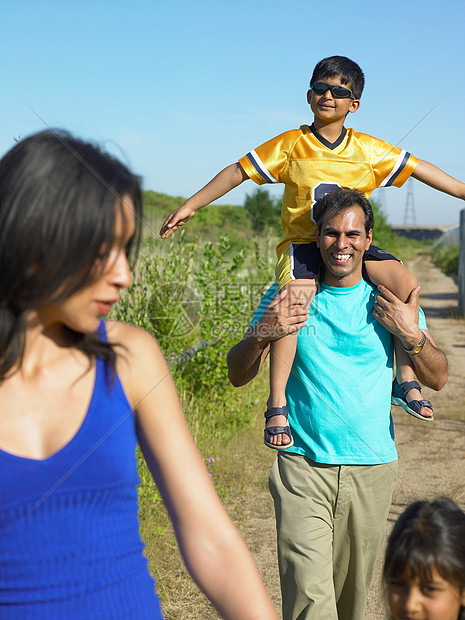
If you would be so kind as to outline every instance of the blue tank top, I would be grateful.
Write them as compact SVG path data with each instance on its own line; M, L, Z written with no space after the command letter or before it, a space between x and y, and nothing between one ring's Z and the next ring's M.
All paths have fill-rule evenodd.
M0 619L98 620L154 620L162 617L154 582L150 577L139 532L137 486L139 481L135 453L137 443L134 414L117 375L112 382L105 363L97 358L94 390L84 421L72 440L56 453L42 460L24 458L0 451Z

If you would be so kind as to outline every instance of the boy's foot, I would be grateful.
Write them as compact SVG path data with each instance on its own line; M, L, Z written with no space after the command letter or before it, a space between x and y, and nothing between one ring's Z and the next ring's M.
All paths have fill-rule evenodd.
M403 407L406 412L413 416L426 421L433 421L434 419L433 409L430 401L421 398L421 386L415 381L404 382L399 384L395 378L392 387L391 404Z
M266 423L266 427L264 430L264 441L265 445L273 449L281 450L291 447L294 442L288 423L287 425L288 415L287 407L283 406L284 407L270 407L265 413Z

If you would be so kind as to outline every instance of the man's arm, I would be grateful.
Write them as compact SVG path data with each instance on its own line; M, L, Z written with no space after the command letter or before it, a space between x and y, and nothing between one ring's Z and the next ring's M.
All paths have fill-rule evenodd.
M447 359L443 352L437 347L432 336L427 331L423 332L418 326L419 296L420 286L412 290L405 304L400 300L384 286L379 285L380 294L377 295L373 315L379 322L395 336L399 338L405 349L410 349L420 343L424 333L427 339L423 348L420 353L409 356L413 364L416 375L421 382L432 389L437 390L442 389L447 381Z
M462 182L447 174L439 168L428 162L420 160L411 176L416 179L438 190L458 198L465 200L465 183Z
M250 381L258 374L269 351L270 343L284 336L297 331L304 326L309 315L303 311L304 300L297 300L289 306L286 300L287 292L284 290L277 294L267 307L262 316L255 324L248 329L241 341L231 348L227 356L228 374L231 383L236 387L244 385Z
M245 180L249 178L239 163L235 163L225 168L220 172L206 185L200 190L192 196L180 207L171 213L166 219L161 228L160 235L163 238L167 238L174 232L194 216L196 211L221 197L228 192L239 185Z

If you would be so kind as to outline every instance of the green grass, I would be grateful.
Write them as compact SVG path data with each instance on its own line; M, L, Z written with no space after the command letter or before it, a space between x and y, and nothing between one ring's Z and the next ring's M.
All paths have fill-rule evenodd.
M434 265L441 269L445 274L457 276L458 274L459 246L458 244L440 244L433 247L431 251L431 259Z

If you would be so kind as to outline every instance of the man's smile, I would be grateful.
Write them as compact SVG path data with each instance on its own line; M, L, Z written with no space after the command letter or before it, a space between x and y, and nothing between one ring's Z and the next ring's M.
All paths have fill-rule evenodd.
M343 254L339 253L337 254L333 253L332 255L337 261L342 262L346 262L350 259L351 255L349 254Z

